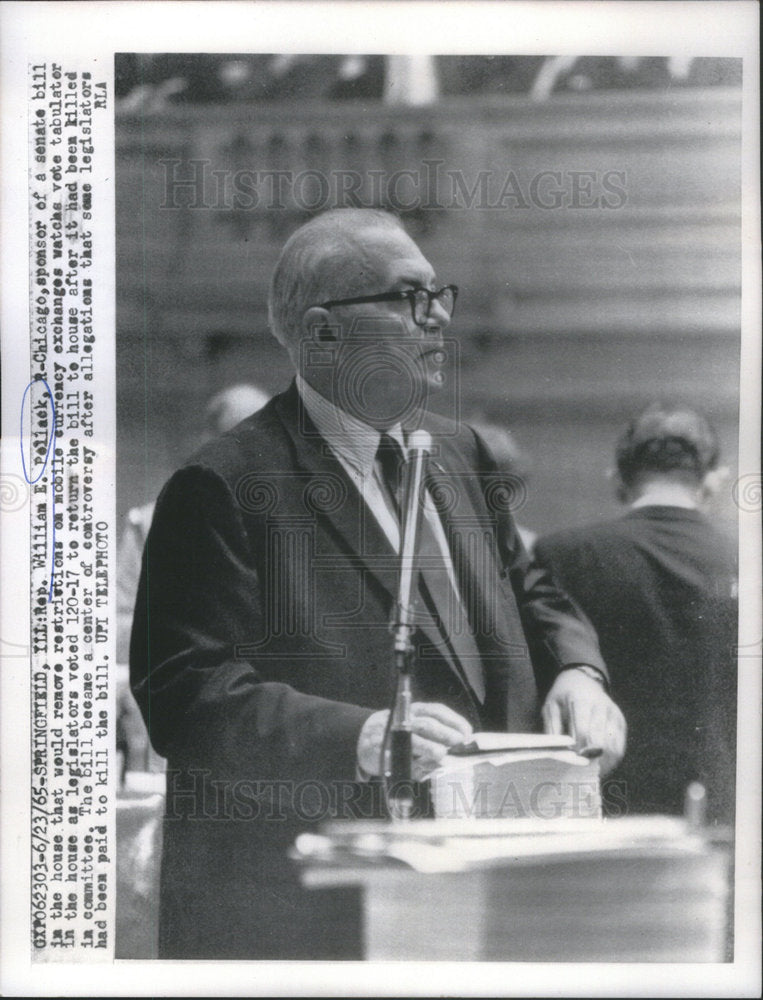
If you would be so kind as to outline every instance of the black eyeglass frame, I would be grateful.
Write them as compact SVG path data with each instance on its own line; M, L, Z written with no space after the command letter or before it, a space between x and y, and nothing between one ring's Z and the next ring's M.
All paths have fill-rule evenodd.
M454 316L459 289L457 285L450 284L441 287L439 290L433 291L423 287L370 295L331 300L318 304L320 308L330 309L336 306L407 300L410 305L413 322L418 326L424 327L430 315L433 300L438 299L446 290L451 292L453 300L449 316ZM421 302L421 294L426 294L428 301L423 321L417 320L416 315L417 296Z

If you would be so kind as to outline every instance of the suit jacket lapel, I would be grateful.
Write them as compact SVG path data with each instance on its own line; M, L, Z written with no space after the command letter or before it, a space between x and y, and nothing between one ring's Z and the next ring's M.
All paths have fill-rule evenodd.
M492 645L486 645L485 640L503 636L509 642L510 631L504 592L499 590L501 574L494 539L495 528L480 497L472 496L475 472L458 467L450 455L448 465L452 471L446 471L438 458L430 462L430 484L448 539L457 573L459 583L473 629L480 636L482 656L496 655Z
M495 543L497 516L489 512L479 478L474 471L465 467L459 452L443 442L440 456L430 462L432 488L436 499L442 499L439 507L458 573L459 583L478 642L487 679L488 699L500 709L496 723L510 731L531 728L536 723L537 692L533 670L515 595L504 574Z
M395 591L395 576L397 565L397 557L385 534L367 507L354 483L312 423L302 404L295 382L277 402L279 415L295 449L297 465L312 476L314 492L324 481L328 493L340 493L340 501L319 506L316 511L347 551L392 596Z
M285 429L292 440L296 452L297 464L314 478L313 489L329 477L341 483L342 502L335 505L328 505L317 514L339 541L352 562L356 564L366 583L369 579L382 588L388 597L390 609L397 598L399 560L386 535L364 501L352 480L312 423L302 403L295 382L277 402L276 407ZM420 626L430 645L437 649L463 683L462 679L443 646L442 636L434 622L422 618ZM342 623L347 624L347 617L342 617Z

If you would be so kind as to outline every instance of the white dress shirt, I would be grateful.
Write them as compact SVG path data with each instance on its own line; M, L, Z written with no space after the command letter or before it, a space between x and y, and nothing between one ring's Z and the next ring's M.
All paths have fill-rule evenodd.
M297 375L296 380L299 393L310 418L358 490L365 503L379 524L395 552L399 553L401 541L399 523L376 456L382 433L337 407L311 387L301 376ZM448 573L449 580L459 600L461 598L444 529L428 490L423 513L431 527ZM385 431L400 445L403 455L407 458L408 450L400 423Z

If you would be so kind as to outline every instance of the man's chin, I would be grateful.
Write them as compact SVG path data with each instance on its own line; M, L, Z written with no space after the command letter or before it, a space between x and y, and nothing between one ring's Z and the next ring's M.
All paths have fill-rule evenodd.
M420 391L402 398L390 393L378 397L374 396L365 398L362 405L353 405L349 410L355 418L372 427L382 430L401 424L405 427L417 425L417 416L426 409L430 390L429 386L422 386Z
M379 368L375 371L367 370L362 378L345 379L341 378L335 383L336 403L343 410L369 426L382 429L401 424L408 427L418 413L427 409L429 396L440 389L440 381L422 365L413 366L409 364L406 369L393 372Z

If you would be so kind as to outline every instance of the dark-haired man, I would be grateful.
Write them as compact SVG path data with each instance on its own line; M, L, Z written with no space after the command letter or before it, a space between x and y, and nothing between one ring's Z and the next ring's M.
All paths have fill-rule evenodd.
M537 542L536 557L577 602L595 626L612 679L613 693L628 723L628 749L609 785L610 808L616 811L681 813L688 784L697 779L707 786L710 818L732 822L734 809L737 622L735 547L701 510L725 478L715 433L705 417L687 408L652 405L632 421L616 443L617 495L629 510L618 520L555 533Z

